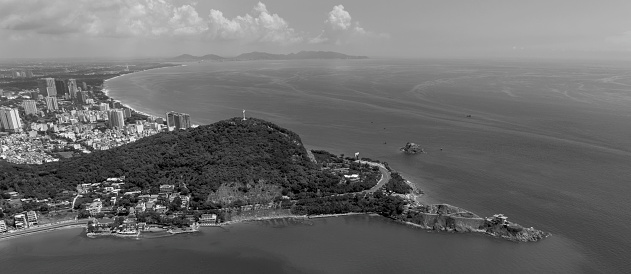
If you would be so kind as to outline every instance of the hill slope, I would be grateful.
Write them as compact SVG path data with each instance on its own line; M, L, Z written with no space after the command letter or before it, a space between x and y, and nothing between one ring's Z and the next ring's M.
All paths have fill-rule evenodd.
M326 51L301 51L297 53L283 54L273 54L262 52L256 52L244 53L234 58L240 60L291 60L314 59L366 59L369 57L363 56L353 56L335 52Z
M188 54L183 54L179 56L167 59L167 61L180 62L190 62L208 60L216 60L214 61L223 60L292 60L315 59L366 59L369 57L363 56L356 56L348 55L336 52L326 51L301 51L297 53L283 54L275 54L263 52L253 52L241 54L233 58L226 58L213 54L209 54L202 56L195 56Z
M244 193L257 185L265 184L271 185L289 195L322 192L343 193L347 186L338 186L339 177L323 172L310 160L300 138L297 134L266 121L253 118L243 122L239 117L192 129L156 134L127 145L78 157L41 165L16 165L4 163L0 165L0 191L15 190L29 197L45 198L58 196L61 191L75 189L77 184L101 182L110 177L126 176L126 188L157 191L160 184L187 185L197 202L203 203L209 195L224 185L232 185Z

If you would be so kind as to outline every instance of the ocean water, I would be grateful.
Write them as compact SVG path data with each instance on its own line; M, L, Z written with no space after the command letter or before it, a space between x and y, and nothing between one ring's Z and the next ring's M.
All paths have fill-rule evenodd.
M219 234L204 232L192 241L173 238L134 242L102 239L89 244L100 250L89 262L99 266L99 256L108 261L119 259L127 263L149 260L144 254L176 254L183 256L189 271L207 267L214 262L227 271L231 267L248 272L269 268L273 272L331 272L348 273L417 272L591 272L624 273L630 270L631 236L626 232L631 226L629 193L631 188L631 64L615 63L471 61L369 59L363 60L256 61L199 63L132 74L107 81L106 86L111 96L141 111L160 116L170 110L189 113L194 123L206 124L241 115L242 108L251 116L268 120L297 132L307 147L349 155L359 151L361 156L382 160L423 189L431 202L444 202L468 209L482 216L504 213L514 222L551 232L552 236L538 243L518 244L472 234L429 233L373 217L354 217L319 220L309 225L287 223L279 227L263 223L237 226ZM36 252L24 254L44 260L44 265L61 263L81 265L72 255L74 250L61 249L57 259L45 260ZM427 154L405 155L398 150L407 142L419 143ZM0 242L0 259L11 249L33 237ZM82 242L78 232L69 231L57 232L60 239ZM9 256L2 263L21 259ZM224 249L211 245L217 240ZM63 241L47 237L41 241Z
M575 273L582 271L580 257L555 255L565 252L569 247L554 241L543 242L537 245L517 244L484 236L441 233L433 233L409 226L400 225L382 217L361 215L356 216L306 220L302 221L283 219L247 223L221 228L203 228L201 233L149 239L87 238L82 229L68 229L0 242L0 262L4 273L244 273L447 273L494 272L502 271L540 273L544 272Z

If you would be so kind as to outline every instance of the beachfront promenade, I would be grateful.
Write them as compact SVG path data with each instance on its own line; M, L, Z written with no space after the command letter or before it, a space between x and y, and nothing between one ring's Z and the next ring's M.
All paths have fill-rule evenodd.
M71 220L53 224L49 224L45 225L37 226L25 229L17 230L10 232L0 234L0 240L29 235L31 234L48 231L69 227L76 226L82 226L82 227L86 225L90 219L81 219L77 220Z

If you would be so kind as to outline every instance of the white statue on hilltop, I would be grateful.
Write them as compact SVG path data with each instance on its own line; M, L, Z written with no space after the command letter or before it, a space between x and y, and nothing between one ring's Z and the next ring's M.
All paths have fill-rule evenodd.
M246 112L247 111L243 110L243 119L241 120L245 121L246 119Z

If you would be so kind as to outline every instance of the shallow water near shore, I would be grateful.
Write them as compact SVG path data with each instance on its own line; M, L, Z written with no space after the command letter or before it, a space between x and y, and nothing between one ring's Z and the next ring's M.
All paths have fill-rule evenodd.
M31 236L0 243L0 263L6 273L31 272L62 273L95 272L180 272L207 273L209 269L223 273L361 273L460 272L483 271L490 265L500 266L501 270L517 272L580 272L583 258L566 252L570 247L560 238L552 238L538 244L517 244L484 236L435 233L400 224L378 216L355 215L354 216L323 218L308 220L278 219L237 224L225 227L204 228L198 233L159 238L136 240L110 237L91 239L85 236L82 229L72 229ZM505 253L515 257L509 265L504 261ZM549 262L544 264L531 262Z
M247 223L231 229L226 245L239 243L241 238L254 240L231 251L239 253L258 248L279 266L329 272L382 272L387 270L416 272L422 261L426 272L468 272L475 270L525 272L624 272L631 267L626 255L631 248L631 239L625 231L631 224L631 203L623 193L631 193L631 125L631 68L622 64L586 63L451 61L423 60L374 60L263 61L202 63L130 74L106 82L110 96L141 111L160 116L170 110L189 113L195 124L206 124L241 115L241 110L246 109L248 115L267 120L298 133L306 147L351 155L359 150L361 156L385 161L426 192L426 198L433 202L444 202L470 210L484 217L503 212L513 222L551 232L552 236L537 244L517 244L482 236L426 232L383 221L354 221L357 217L345 217L307 227L294 225L279 228ZM419 143L427 153L419 155L404 155L398 149L407 142ZM190 242L192 250L205 250L207 245ZM280 236L263 236L259 230ZM327 248L315 248L321 243L328 243ZM179 246L164 251L180 252ZM365 232L355 235L345 230Z

